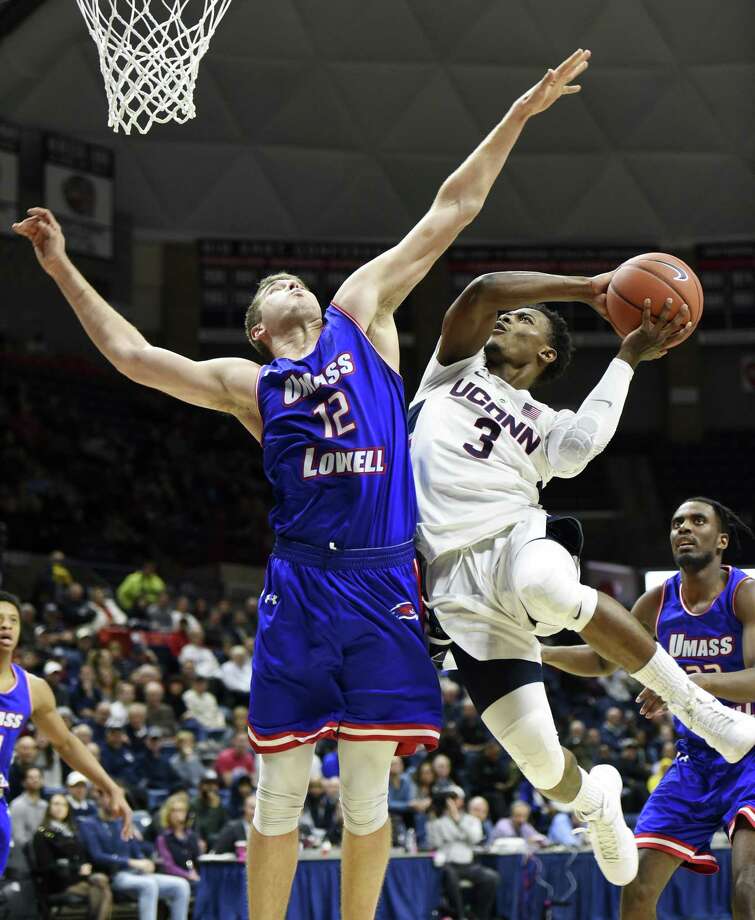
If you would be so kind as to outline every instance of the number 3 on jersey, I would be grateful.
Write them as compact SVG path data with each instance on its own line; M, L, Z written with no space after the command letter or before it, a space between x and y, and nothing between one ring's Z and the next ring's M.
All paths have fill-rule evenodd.
M479 437L479 444L464 443L463 447L466 452L472 456L479 459L486 459L490 454L493 448L495 442L501 433L501 426L490 418L482 416L475 421L475 427L481 430L482 434Z
M315 407L312 414L319 416L324 425L324 437L328 438L339 437L356 428L354 421L344 422L343 418L350 409L347 399L343 392L337 391L325 401Z

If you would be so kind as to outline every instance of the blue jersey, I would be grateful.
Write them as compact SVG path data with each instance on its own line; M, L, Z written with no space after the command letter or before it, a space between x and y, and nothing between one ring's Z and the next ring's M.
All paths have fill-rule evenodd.
M9 691L0 694L0 787L5 790L8 786L8 776L16 741L22 732L31 714L31 695L28 674L20 667L13 663L12 667L15 677L15 682Z
M355 320L333 304L326 310L322 332L311 354L299 359L278 358L260 371L256 394L263 423L263 458L265 473L273 487L274 503L269 522L277 536L318 547L342 550L393 546L413 539L416 523L416 501L410 459L402 378L382 359Z
M681 577L678 573L666 581L656 625L656 633L659 642L687 673L733 672L745 669L742 641L743 626L735 615L735 599L738 588L748 577L742 570L725 565L728 575L727 585L706 611L695 615L685 607L681 586ZM721 759L705 742L674 718L680 752ZM755 703L735 704L722 700L725 704L755 715Z

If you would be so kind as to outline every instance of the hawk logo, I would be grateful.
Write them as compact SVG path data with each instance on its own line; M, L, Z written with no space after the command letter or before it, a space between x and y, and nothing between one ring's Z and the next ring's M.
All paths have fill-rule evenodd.
M398 604L391 608L391 612L399 619L406 620L418 620L419 618L413 603L407 601Z

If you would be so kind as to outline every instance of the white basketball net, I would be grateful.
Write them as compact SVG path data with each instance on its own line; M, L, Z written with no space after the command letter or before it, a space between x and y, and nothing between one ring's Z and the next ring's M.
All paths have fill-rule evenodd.
M134 127L144 135L155 123L185 122L196 115L193 97L200 61L208 49L210 41L231 0L76 0L97 47L108 101L108 124L116 133L121 127L128 135ZM201 14L193 25L185 25L183 15L188 6L195 12L203 6Z

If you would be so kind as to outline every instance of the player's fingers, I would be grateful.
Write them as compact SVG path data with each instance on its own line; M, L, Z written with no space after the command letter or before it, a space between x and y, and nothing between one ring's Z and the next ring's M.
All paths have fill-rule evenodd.
M582 87L578 84L572 85L564 86L561 91L562 95L575 94L580 92Z
M643 302L642 315L642 327L646 330L652 329L652 302L650 298L646 298Z
M668 321L671 308L673 304L673 299L669 297L670 298L666 298L661 309L658 319L659 324L666 325Z
M570 82L574 80L589 67L589 60L583 59L570 71L564 77L564 82Z
M578 48L558 65L555 71L560 75L568 73L573 69L582 58L589 58L591 52L582 48Z

